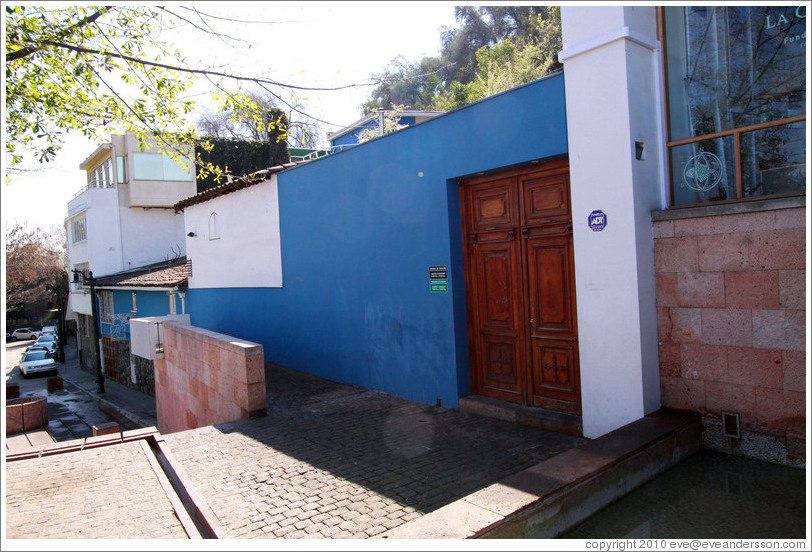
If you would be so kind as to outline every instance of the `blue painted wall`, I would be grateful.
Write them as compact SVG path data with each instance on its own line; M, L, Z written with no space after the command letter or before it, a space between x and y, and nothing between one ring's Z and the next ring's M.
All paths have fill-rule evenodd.
M122 290L113 292L113 306L116 315L129 315L134 318L139 317L166 316L169 312L169 299L166 291L154 291L142 290L136 291L136 304L137 312L132 313L132 290ZM102 322L100 326L102 335L112 335L120 339L129 339L130 334L128 320L117 320L115 325ZM175 300L177 313L183 312L180 298L176 295ZM98 300L97 305L100 320L104 320L103 306Z
M567 154L563 74L557 74L395 133L278 174L283 280L283 288L189 289L186 306L194 325L261 343L267 360L336 381L383 391L424 403L456 407L458 398L470 393L458 178L486 171L498 170ZM448 265L449 292L431 293L428 274L431 265Z

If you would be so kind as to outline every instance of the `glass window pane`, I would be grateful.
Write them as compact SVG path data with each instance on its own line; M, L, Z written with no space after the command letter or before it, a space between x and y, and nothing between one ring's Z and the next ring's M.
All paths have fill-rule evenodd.
M133 153L134 169L134 179L141 180L164 180L162 155L139 153Z
M746 133L742 135L742 169L744 192L745 197L754 197L768 195L805 192L806 173L805 154L805 121Z
M670 148L671 164L671 184L674 196L672 205L685 205L715 201L722 201L736 198L734 141L732 136L707 140Z
M117 166L117 176L118 178L117 182L123 185L126 181L125 157L121 156L116 156Z
M105 166L106 182L106 187L114 187L113 170L113 161L111 157L107 162Z
M805 25L806 8L791 6L744 6L732 7L702 6L698 7L665 7L664 12L666 35L670 140L679 140L805 114L805 58L806 54Z
M169 156L163 156L164 174L164 179L170 181L179 181L192 180L193 178L190 165L184 168Z

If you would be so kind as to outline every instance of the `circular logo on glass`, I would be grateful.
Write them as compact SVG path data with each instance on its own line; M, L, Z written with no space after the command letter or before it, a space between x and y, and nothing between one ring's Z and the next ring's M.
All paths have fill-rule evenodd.
M696 191L703 192L711 190L717 186L722 180L722 161L715 155L708 152L701 152L688 160L684 169L684 185L690 189Z

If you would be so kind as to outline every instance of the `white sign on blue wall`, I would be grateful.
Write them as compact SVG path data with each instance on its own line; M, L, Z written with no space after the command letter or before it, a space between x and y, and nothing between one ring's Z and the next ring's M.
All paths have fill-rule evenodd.
M605 213L601 210L595 210L590 213L588 220L588 224L592 231L596 232L601 231L606 227L607 223L607 217Z

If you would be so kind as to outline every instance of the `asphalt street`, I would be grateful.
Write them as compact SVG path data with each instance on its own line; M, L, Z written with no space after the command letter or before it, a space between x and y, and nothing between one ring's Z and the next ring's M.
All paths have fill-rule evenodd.
M6 343L5 360L5 373L6 383L18 383L21 397L34 396L46 396L49 422L46 429L55 441L65 441L92 436L92 426L113 421L117 421L99 408L99 402L85 392L66 381L62 389L49 392L47 388L47 380L55 375L51 373L33 374L26 378L22 376L19 367L20 358L25 350L33 344L33 339ZM76 363L75 338L68 338L65 348L66 362Z

